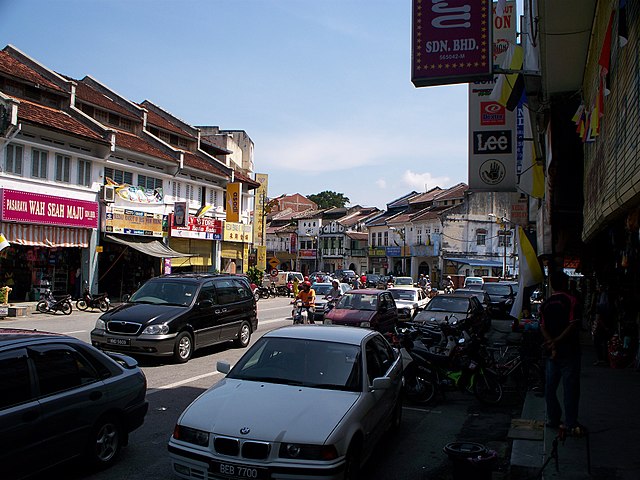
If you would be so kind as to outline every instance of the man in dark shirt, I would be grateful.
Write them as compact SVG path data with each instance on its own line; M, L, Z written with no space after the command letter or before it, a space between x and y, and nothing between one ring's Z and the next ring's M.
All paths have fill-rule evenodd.
M579 434L581 428L577 421L580 391L580 369L581 361L579 337L580 323L576 298L567 292L567 276L561 271L557 271L550 274L550 282L553 293L543 304L541 308L541 331L545 340L544 345L548 354L546 369L546 386L545 393L547 412L547 422L550 427L559 428L562 414L562 410L557 395L557 390L561 380L563 384L563 391L565 422L565 426L569 433Z

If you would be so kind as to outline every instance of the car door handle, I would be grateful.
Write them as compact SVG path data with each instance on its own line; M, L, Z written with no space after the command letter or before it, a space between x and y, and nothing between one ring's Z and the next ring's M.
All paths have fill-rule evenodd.
M224 309L216 309L215 312L216 314L225 313L227 312L227 308L222 308Z
M90 395L90 400L95 401L99 400L101 397L102 399L103 393L100 391L92 391Z

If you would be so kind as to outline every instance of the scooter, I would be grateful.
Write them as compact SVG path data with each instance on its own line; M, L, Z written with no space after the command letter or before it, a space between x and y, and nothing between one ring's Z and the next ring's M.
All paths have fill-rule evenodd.
M294 306L292 312L293 324L314 324L315 322L309 318L309 308L304 306L302 299L297 299L293 302Z
M84 291L82 297L76 301L76 307L79 310L84 311L90 308L92 309L97 308L103 312L107 312L110 308L110 301L107 292L93 296L90 292L88 285L85 285Z
M43 298L37 303L36 308L39 313L56 313L59 311L69 316L72 312L71 297L70 293L58 299L54 297L50 289L46 289L43 293Z

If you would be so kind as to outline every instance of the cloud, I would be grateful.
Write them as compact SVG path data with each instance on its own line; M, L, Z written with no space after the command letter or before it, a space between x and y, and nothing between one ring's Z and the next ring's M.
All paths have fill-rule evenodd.
M451 180L448 176L435 177L430 173L417 173L407 169L402 176L402 182L410 188L419 191L426 191L437 186L445 188L451 184Z
M387 183L386 180L382 179L378 179L375 183L377 187L381 189L385 189L387 187Z

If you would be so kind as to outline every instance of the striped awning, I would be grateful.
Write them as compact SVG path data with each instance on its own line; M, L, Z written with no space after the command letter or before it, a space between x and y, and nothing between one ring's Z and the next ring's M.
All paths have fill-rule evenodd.
M0 222L0 232L4 234L8 241L12 244L28 246L57 247L74 247L87 248L89 244L91 229L72 228L29 224L25 224L5 222Z

